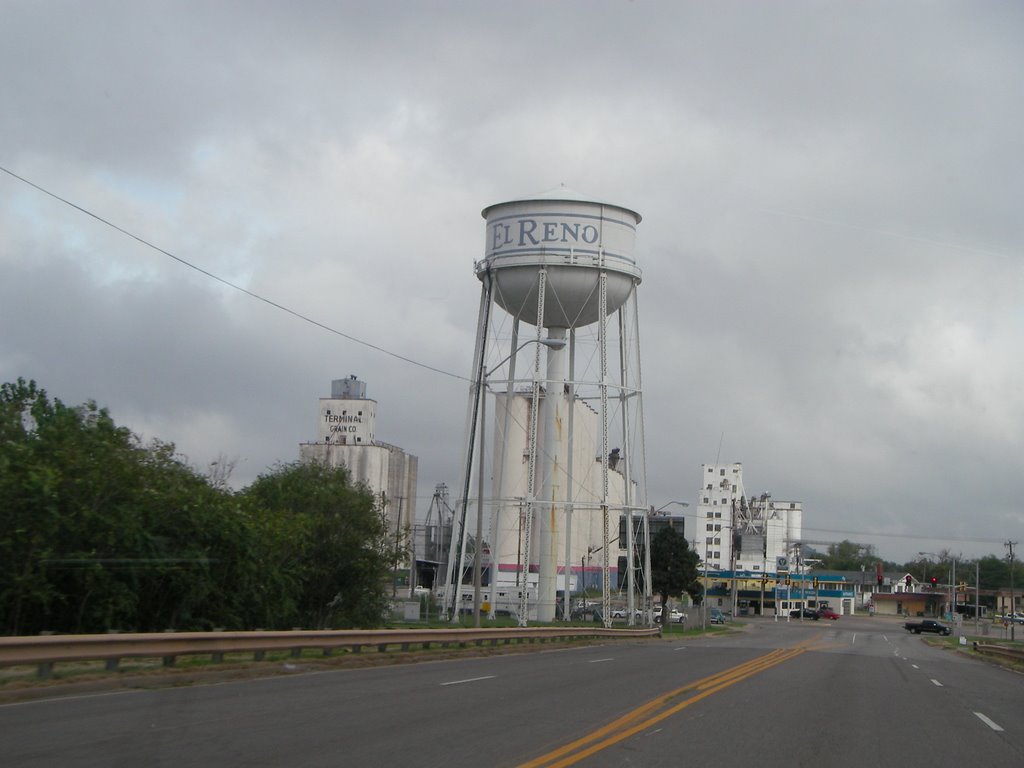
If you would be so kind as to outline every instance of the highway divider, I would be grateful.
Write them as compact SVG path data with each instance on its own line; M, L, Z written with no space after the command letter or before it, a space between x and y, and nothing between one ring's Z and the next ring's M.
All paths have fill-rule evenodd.
M177 657L209 654L216 663L229 653L252 653L254 660L261 661L267 652L289 651L296 658L306 649L320 649L325 656L339 649L354 653L373 648L382 653L395 648L406 652L414 647L425 649L559 641L600 638L627 639L658 637L661 628L613 629L601 627L511 627L507 628L439 629L246 631L135 633L92 635L56 635L0 637L0 666L37 665L39 678L51 677L55 663L105 660L107 670L117 672L121 658L162 658L164 666L173 666Z
M985 644L980 644L974 641L973 648L975 651L980 653L999 656L1017 661L1024 661L1024 649Z

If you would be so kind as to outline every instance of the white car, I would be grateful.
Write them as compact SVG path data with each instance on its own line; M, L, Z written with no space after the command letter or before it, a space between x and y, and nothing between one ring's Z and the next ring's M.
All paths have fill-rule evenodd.
M676 609L670 609L670 621L674 623L683 623L686 619L686 614ZM662 612L660 607L654 611L654 618L656 622L660 622Z

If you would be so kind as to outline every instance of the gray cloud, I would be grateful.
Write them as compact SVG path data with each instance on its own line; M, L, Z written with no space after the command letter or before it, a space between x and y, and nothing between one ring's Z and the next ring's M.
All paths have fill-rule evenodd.
M240 458L235 481L248 482L271 464L296 458L298 441L313 438L316 403L332 379L356 373L380 403L378 435L421 456L421 511L437 481L457 485L467 392L478 290L471 263L483 254L481 207L562 184L640 210L640 306L651 500L692 498L701 461L743 461L750 490L805 501L805 525L827 539L868 540L892 560L943 547L971 554L994 552L1020 529L1022 332L1019 140L1022 10L1014 4L525 3L509 8L479 4L333 3L8 3L0 36L2 164L214 273L348 334L454 374L438 375L330 334L224 287L5 176L0 177L0 377L29 376L69 403L94 398L137 432L172 441L200 467L222 455Z

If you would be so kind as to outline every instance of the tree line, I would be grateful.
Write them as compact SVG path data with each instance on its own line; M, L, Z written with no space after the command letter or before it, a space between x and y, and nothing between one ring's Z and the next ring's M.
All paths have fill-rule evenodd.
M910 573L918 582L925 582L933 576L947 584L955 561L957 582L969 583L973 588L976 572L981 589L992 590L1007 588L1011 583L1011 565L1009 559L992 554L974 559L965 558L947 549L934 553L925 553L916 559L901 563L883 560L876 555L873 547L845 540L828 546L827 552L821 559L822 570L857 571L863 567L869 581L874 579L876 563L882 562L884 571L891 572ZM1015 558L1013 565L1012 581L1016 585L1024 585L1024 565Z
M51 398L33 382L19 381L0 385L0 632L10 635L40 633L237 629L339 628L378 625L386 605L385 583L395 556L374 494L351 481L348 471L312 463L279 464L240 492L229 489L223 477L205 477L181 460L173 444L156 440L146 443L92 402L73 407Z

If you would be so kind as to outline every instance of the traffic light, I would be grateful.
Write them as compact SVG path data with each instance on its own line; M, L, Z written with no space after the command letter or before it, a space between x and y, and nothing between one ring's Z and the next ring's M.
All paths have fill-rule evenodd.
M912 583L912 576L908 573L905 578L905 583L907 587L910 587Z
M933 589L935 589L937 585L937 577L933 576L930 580L931 585Z
M818 577L814 577L812 581L812 586L814 590L818 589L819 585Z

